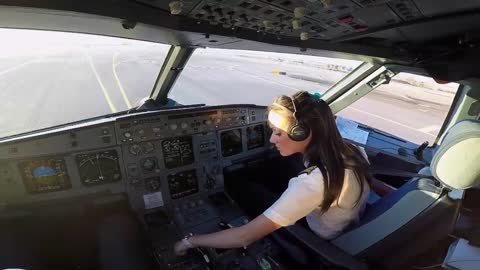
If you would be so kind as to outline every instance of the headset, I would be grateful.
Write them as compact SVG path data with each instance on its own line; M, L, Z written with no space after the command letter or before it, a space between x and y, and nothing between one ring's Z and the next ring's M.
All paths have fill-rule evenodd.
M295 120L295 124L288 128L287 133L289 138L294 141L299 142L304 140L307 139L310 133L310 128L307 126L299 122L296 116L297 111L295 103L295 98L290 96L286 96L291 99L293 107L294 110L292 114ZM286 110L291 112L291 110L282 105L278 104L279 103L274 102L273 105L286 109Z

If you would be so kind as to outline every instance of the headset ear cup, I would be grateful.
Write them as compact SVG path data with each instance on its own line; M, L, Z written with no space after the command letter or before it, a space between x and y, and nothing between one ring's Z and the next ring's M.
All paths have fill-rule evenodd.
M288 133L289 138L293 140L293 141L297 141L297 142L305 140L309 136L310 130L300 124L297 123L291 127Z

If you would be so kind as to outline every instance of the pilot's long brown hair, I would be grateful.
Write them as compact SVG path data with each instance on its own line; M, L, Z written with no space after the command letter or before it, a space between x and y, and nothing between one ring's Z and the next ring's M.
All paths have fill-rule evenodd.
M355 174L361 189L361 191L356 203L358 203L363 193L366 184L370 183L370 175L368 171L368 163L358 148L343 139L338 131L332 111L325 101L317 99L306 91L301 91L294 94L292 97L295 101L296 111L295 115L299 123L310 128L312 135L311 141L307 147L304 158L309 164L309 166L317 166L320 170L324 178L324 198L321 205L321 211L326 212L332 204L340 195L344 183L345 173L345 169L351 169ZM293 112L292 99L287 96L280 96L274 101ZM272 106L269 110L274 110L280 113L281 107L277 106ZM293 124L295 120L292 115L288 120Z

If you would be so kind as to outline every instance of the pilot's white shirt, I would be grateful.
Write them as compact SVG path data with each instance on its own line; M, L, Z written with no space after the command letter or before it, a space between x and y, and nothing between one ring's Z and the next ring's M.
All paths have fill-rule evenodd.
M359 220L360 216L364 209L369 196L370 189L367 183L364 184L364 189L360 199L357 203L360 192L360 186L353 171L349 169L345 169L345 178L343 187L339 197L323 215L319 207L323 199L324 179L320 170L316 168L308 174L305 173L291 179L286 190L276 202L262 214L280 226L288 226L293 224L300 219L305 217L312 231L324 239L332 239L337 236L351 223Z

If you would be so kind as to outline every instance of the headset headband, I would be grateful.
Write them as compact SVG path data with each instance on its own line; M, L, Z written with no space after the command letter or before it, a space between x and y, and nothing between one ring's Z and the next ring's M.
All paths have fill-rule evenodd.
M283 108L288 111L292 113L294 118L297 119L296 116L296 112L297 112L294 98L290 96L286 96L292 101L292 103L294 111L292 112L291 110L284 106L276 102L275 102L271 105L275 105L279 107Z

